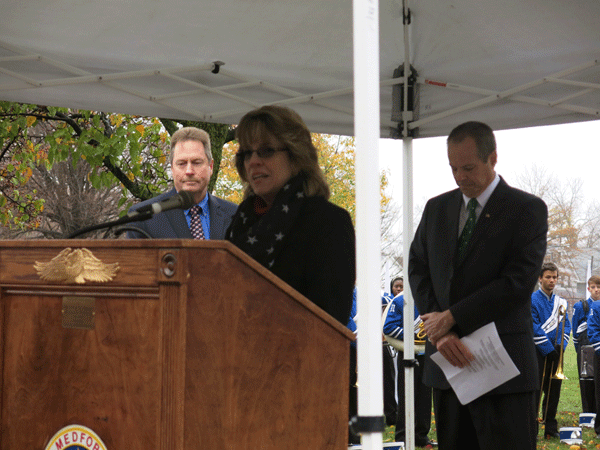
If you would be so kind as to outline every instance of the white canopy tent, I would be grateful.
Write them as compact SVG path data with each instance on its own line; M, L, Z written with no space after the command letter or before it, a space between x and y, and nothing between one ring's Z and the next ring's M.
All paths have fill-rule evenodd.
M271 102L294 106L314 132L354 135L352 10L350 0L222 0L215 2L196 0L175 0L169 3L152 0L42 1L1 0L0 23L0 98L7 100L154 116L234 123L249 109ZM380 120L382 137L390 137L393 96L393 72L409 56L419 84L419 113L409 128L418 128L419 136L442 136L465 117L482 117L496 130L586 120L599 119L598 58L600 51L600 6L596 0L581 0L570 5L558 0L458 0L447 2L416 0L409 5L411 22L406 32L409 55L405 50L402 0L380 0L379 5ZM376 7L376 0L363 0L366 8ZM216 61L221 61L219 73L213 73ZM367 42L357 41L356 48L363 48ZM358 68L369 62L356 61Z
M233 124L250 109L273 102L290 106L300 113L312 131L356 136L358 289L361 336L359 343L359 412L361 416L382 416L379 311L379 200L377 141L378 137L404 137L404 239L408 244L412 235L412 137L444 136L458 123L473 119L485 121L495 130L600 119L600 1L584 0L569 3L558 0L456 0L445 2L434 0L354 0L317 0L175 0L166 3L153 0L53 0L0 0L0 100ZM394 78L395 69L412 66L415 90L409 92L406 78ZM364 448L381 448L381 433L365 433ZM407 311L412 311L412 299L407 289ZM411 437L407 437L407 448L412 448Z

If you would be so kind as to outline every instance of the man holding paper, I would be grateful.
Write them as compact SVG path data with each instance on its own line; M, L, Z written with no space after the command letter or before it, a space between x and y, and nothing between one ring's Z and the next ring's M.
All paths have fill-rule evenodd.
M489 126L479 122L467 122L455 128L448 137L448 160L458 188L429 200L411 246L409 260L409 282L416 306L421 313L428 339L426 355L424 380L433 390L438 442L440 450L461 448L478 449L535 449L537 430L536 391L539 387L530 300L546 252L547 208L542 199L509 186L494 170L497 159L495 136ZM476 357L460 339L493 322L503 345L520 374L465 405L461 404L441 369L429 357L437 350L453 366L461 368L469 366Z

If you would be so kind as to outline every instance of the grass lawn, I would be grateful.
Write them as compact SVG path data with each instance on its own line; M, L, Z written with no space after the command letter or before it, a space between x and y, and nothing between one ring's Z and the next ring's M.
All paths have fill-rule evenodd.
M557 415L558 425L559 428L564 427L579 426L579 414L582 412L581 407L581 400L579 388L579 378L577 370L576 357L574 348L571 343L565 351L564 364L564 372L567 378L562 383L561 392ZM582 428L583 442L580 446L570 446L560 442L558 438L554 438L547 440L543 439L543 426L540 426L540 433L538 441L537 449L552 450L559 450L574 449L585 450L600 449L600 438L597 438L593 428ZM384 435L384 442L394 442L394 426L386 428ZM436 433L435 418L432 412L432 428L429 436L431 440L436 440Z

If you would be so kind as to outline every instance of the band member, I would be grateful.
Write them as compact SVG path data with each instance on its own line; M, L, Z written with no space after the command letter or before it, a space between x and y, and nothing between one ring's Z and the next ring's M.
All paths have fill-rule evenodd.
M432 448L433 443L428 438L431 422L432 389L422 382L425 353L425 334L423 330L423 323L415 306L414 311L415 357L419 364L414 369L414 400L415 422L415 445L419 447ZM403 340L404 295L398 295L394 299L388 309L383 328L384 334L401 341ZM404 442L406 437L405 416L405 381L403 361L403 355L399 353L397 366L398 370L398 410L395 433L395 441Z
M588 299L577 302L573 308L572 324L573 336L573 341L577 354L577 363L580 376L579 382L582 405L582 411L585 413L595 413L596 409L594 380L593 376L586 377L582 366L582 357L583 359L582 348L590 345L588 334L588 325L587 321L591 308L592 302L600 300L600 276L592 276L588 281L588 290L590 294ZM593 364L593 357L591 361L584 360L585 365L589 364ZM593 367L589 367L589 372L593 373Z
M558 268L553 262L543 263L539 279L540 289L532 294L532 313L534 333L534 342L536 346L540 380L540 391L538 391L537 404L539 404L543 392L544 398L541 413L545 423L544 437L547 439L551 437L559 437L556 414L560 396L560 391L562 380L555 377L563 353L569 341L571 326L567 313L568 302L553 293L558 279Z
M383 352L383 379L384 401L384 414L386 418L386 424L389 426L395 425L398 412L398 407L396 397L396 386L397 382L396 363L398 359L396 350L388 345L384 339ZM383 294L382 299L382 314L395 297L402 293L403 289L403 277L397 276L392 279L390 283L390 291Z
M594 300L591 305L591 309L587 319L587 336L590 343L594 348L595 352L594 365L594 376L596 412L596 417L600 417L600 301ZM600 277L594 275L588 282L588 289L593 300L596 297L600 297ZM600 420L596 420L594 428L596 434L600 434Z

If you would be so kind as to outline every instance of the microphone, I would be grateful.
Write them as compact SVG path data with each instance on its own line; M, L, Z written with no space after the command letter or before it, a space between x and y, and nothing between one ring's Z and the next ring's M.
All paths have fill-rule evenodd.
M80 229L68 236L68 239L71 239L82 234L99 229L111 227L137 221L143 221L148 219L157 213L167 211L173 209L190 209L195 203L193 196L189 191L182 191L177 194L167 199L144 206L116 220L109 222L91 226Z
M190 192L182 190L177 194L167 199L149 204L141 207L127 214L130 217L136 217L139 215L148 213L155 214L173 209L181 209L185 210L191 208L195 203L192 195Z

